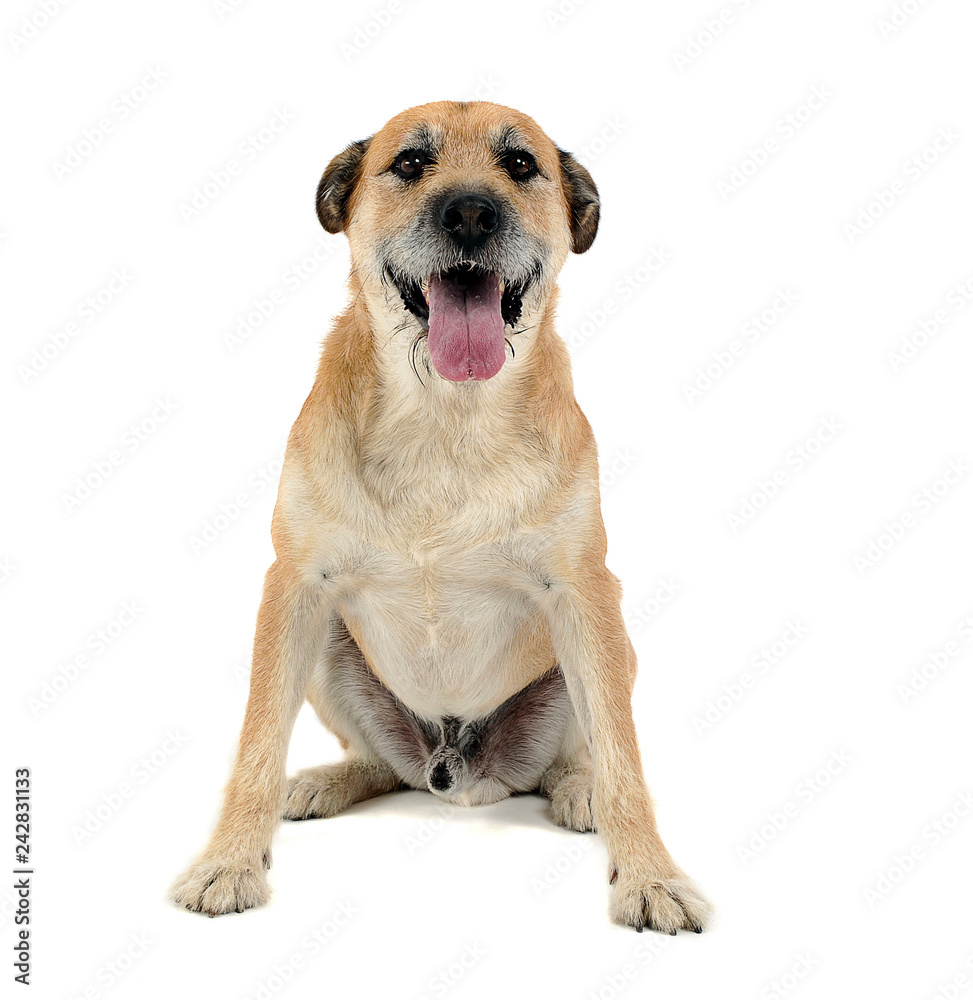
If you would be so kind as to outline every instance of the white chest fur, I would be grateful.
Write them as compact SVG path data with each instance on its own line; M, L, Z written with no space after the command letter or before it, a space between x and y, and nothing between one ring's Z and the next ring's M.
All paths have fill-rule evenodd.
M464 719L486 714L524 685L525 672L535 676L553 665L539 650L531 651L531 638L543 633L543 625L524 588L523 573L510 566L499 545L487 544L443 546L433 550L394 551L371 547L345 581L338 582L338 608L378 677L410 708L429 719L451 714Z

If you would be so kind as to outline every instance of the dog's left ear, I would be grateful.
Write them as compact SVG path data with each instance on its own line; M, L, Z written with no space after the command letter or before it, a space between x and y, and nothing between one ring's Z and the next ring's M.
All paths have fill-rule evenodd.
M594 181L588 172L571 154L559 149L562 182L569 207L573 251L579 254L584 252L591 246L597 231L600 213L598 193Z
M316 205L317 215L323 227L330 233L335 234L344 230L349 222L348 212L351 195L359 178L362 160L371 140L370 138L352 143L330 161L317 188Z

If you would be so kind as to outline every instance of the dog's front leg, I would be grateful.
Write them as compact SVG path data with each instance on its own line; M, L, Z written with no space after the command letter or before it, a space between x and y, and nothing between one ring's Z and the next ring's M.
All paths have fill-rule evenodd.
M676 865L658 834L652 803L645 783L631 708L631 695L635 672L635 657L620 610L620 589L617 579L603 567L572 582L552 583L545 597L552 638L577 716L592 749L594 768L593 813L599 834L604 838L610 857L613 892L611 915L616 922L675 934L678 929L702 930L711 908L694 884Z
M222 812L208 846L171 889L172 899L190 909L214 915L262 905L270 894L265 869L269 868L271 839L282 812L287 787L285 772L287 749L295 719L304 699L311 671L326 641L331 607L320 586L278 560L267 573L256 629L249 698L232 775L226 789Z

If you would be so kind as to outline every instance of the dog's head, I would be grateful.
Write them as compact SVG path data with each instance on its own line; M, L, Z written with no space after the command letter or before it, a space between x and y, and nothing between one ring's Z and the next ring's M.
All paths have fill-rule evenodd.
M598 193L589 174L570 154L559 149L527 115L489 102L439 102L410 109L396 116L371 138L352 143L329 163L317 191L317 212L323 227L331 233L347 232L357 281L377 294L383 293L389 309L401 313L402 328L428 335L429 357L439 375L454 382L492 378L504 364L508 337L519 332L543 307L569 251L585 252L595 237L599 215Z

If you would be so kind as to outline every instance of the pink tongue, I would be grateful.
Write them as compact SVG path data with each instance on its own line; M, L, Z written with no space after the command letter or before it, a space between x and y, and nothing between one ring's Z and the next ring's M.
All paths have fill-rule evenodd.
M431 277L428 296L429 314L428 346L433 364L440 375L452 381L483 380L493 377L505 363L504 323L501 312L499 283L496 275L490 273L463 288L439 276Z

